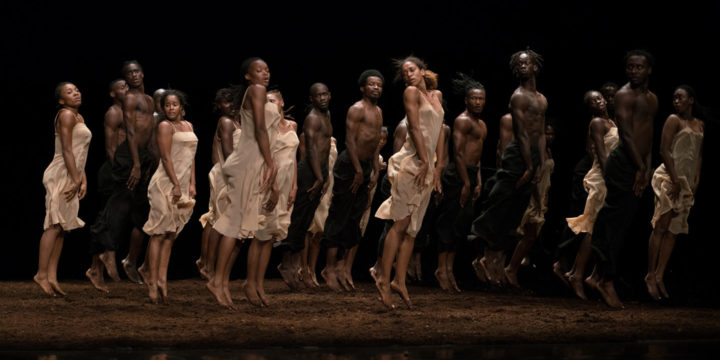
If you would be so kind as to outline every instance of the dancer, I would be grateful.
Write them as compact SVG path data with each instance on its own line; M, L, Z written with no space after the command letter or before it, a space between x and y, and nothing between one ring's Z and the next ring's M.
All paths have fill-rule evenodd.
M357 82L363 97L348 109L346 121L346 150L340 153L333 169L334 182L331 203L323 235L323 242L327 249L326 256L326 267L321 274L330 288L336 291L351 290L345 278L344 254L358 244L361 238L359 223L368 201L368 191L375 186L379 172L379 145L383 122L382 111L377 103L382 94L384 78L379 71L370 69L362 72Z
M620 140L619 145L611 152L606 161L604 177L607 193L604 204L598 215L593 228L592 247L596 254L600 279L596 287L609 307L619 308L623 306L615 291L614 282L618 274L618 263L627 231L632 221L637 208L638 201L647 186L652 169L650 165L652 152L653 123L658 105L656 96L647 88L654 62L653 56L644 50L632 50L625 56L626 72L629 81L615 95L616 117Z
M62 82L55 87L55 99L60 109L54 119L55 141L53 158L43 175L43 184L46 190L45 204L46 212L44 222L44 231L39 242L38 270L33 279L48 296L67 295L59 285L57 278L57 268L66 233L72 230L83 227L85 223L78 217L79 201L87 194L87 179L84 171L90 142L92 135L78 109L82 103L81 93L75 85L69 82Z
M475 268L481 279L486 278L491 282L502 283L504 279L505 252L512 250L515 240L514 232L519 225L530 200L531 192L540 179L546 155L545 132L545 112L547 108L547 99L536 89L536 76L542 65L542 56L529 49L517 52L511 56L510 67L520 84L511 97L509 106L512 119L514 138L504 149L502 157L502 166L488 182L492 184L487 198L481 206L483 211L473 223L469 240L479 240L485 244L484 255L481 259L476 259Z
M226 210L228 203L226 183L222 170L225 160L232 152L235 144L239 142L241 127L236 115L236 111L233 107L233 94L231 89L224 88L217 91L215 99L215 110L221 113L213 139L212 157L213 165L208 175L210 190L208 212L202 215L199 220L203 227L201 242L201 254L196 264L202 278L210 281L214 275L217 252L217 245L220 239L220 235L213 227L219 216Z
M418 58L412 56L394 62L398 71L396 79L402 78L406 86L403 96L404 105L407 116L408 136L402 149L391 157L388 163L388 177L392 183L391 197L384 202L376 212L376 217L395 221L385 240L382 261L382 270L376 282L383 304L390 309L394 307L390 298L391 289L399 293L407 306L412 306L405 282L408 263L413 249L414 239L418 232L433 189L441 193L440 174L433 169L432 157L443 158L444 138L441 133L444 113L442 106L442 94L437 88L437 75L428 69L424 62ZM392 263L397 258L395 279L391 283L390 278Z
M321 83L315 83L309 88L310 98L312 108L306 117L303 126L303 148L304 157L297 166L297 191L293 209L291 214L287 237L278 246L283 255L282 261L277 268L286 284L293 290L298 289L300 285L301 261L306 235L323 195L327 190L328 181L326 177L328 173L328 166L327 162L330 157L331 140L333 128L330 115L329 106L331 94L327 86Z
M128 85L124 79L116 79L110 83L110 96L113 100L113 104L106 111L104 119L104 127L106 160L101 167L98 173L98 191L101 196L101 203L103 207L113 192L112 168L115 152L119 144L126 140L126 133L123 127L122 99L128 90ZM99 238L92 237L90 243L92 258L91 267L86 271L86 275L96 289L106 292L110 290L105 286L103 273L105 268L110 277L115 281L120 281L115 260L118 243L103 244L93 242Z
M600 91L604 99L606 100L607 104L606 106L607 108L609 119L614 120L615 118L615 96L618 90L618 85L613 82L605 82L601 87Z
M161 99L165 119L158 124L157 139L161 163L151 178L148 188L148 196L151 208L148 220L143 227L143 231L151 236L148 246L147 269L149 276L146 281L151 302L157 303L161 300L167 304L167 272L173 243L191 216L195 202L196 189L195 184L195 155L198 139L194 133L192 124L182 118L187 104L185 96L182 92L175 90L166 90Z
M154 109L153 116L158 124L161 120L165 120L165 116L163 107L161 104L161 100L167 90L163 89L164 88L159 88L153 92L153 96L152 96L154 104Z
M499 124L499 135L496 152L496 168L501 170L502 166L502 156L504 151L507 146L514 138L514 132L512 122L512 114L506 112L501 118Z
M648 251L648 272L645 278L648 292L653 299L669 298L663 279L665 269L672 252L677 234L688 234L687 220L699 182L702 159L702 146L704 134L704 122L698 118L698 107L694 89L686 85L680 85L674 92L673 103L676 113L669 116L663 126L660 151L663 162L655 171L652 180L652 187L655 194L655 211L652 219L653 231L650 237Z
M599 91L588 91L585 95L585 103L594 115L589 126L589 138L592 142L593 165L584 178L583 182L585 190L588 194L583 213L577 217L567 218L568 227L576 234L585 234L579 248L572 269L564 275L577 296L582 299L586 299L583 286L584 272L591 253L591 246L592 231L598 212L602 208L607 192L603 177L605 173L607 156L617 147L619 141L618 130L615 124L609 117L605 99Z
M291 221L291 214L297 191L297 150L299 143L297 132L297 124L293 121L285 118L283 94L278 90L270 90L267 94L268 102L276 105L281 118L272 131L276 133L270 147L274 161L278 170L275 187L279 193L277 203L274 209L262 211L259 220L259 228L255 237L258 240L272 243L286 238ZM259 268L261 272L257 276L259 289L263 288L265 271L272 247L266 246L262 249L268 253L261 253Z
M267 101L266 89L270 79L269 66L261 58L249 58L242 63L241 68L246 84L234 88L234 104L238 107L243 131L232 153L227 157L222 169L227 181L227 188L229 204L227 209L218 219L213 227L222 235L218 248L215 270L215 278L207 283L207 287L221 306L234 308L228 289L223 288L223 281L234 263L237 252L233 252L239 239L252 239L257 231L261 207L267 211L274 209L279 195L274 187L277 169L270 151L270 145L273 140L269 138L271 128L276 127L280 117L276 105ZM264 306L268 304L264 291L258 284L262 282L258 277L264 274L262 256L268 252L273 244L253 239L247 256L247 280L244 291L250 303L257 306ZM261 195L269 192L275 193L267 202L261 203L260 199Z
M542 167L542 171L540 179L534 187L531 195L531 199L518 227L517 232L521 237L516 246L509 263L504 269L506 281L513 286L519 287L517 275L520 266L540 233L545 222L545 214L548 208L549 194L551 183L551 177L555 164L552 155L551 148L555 134L554 128L550 124L546 124L545 127L546 149L545 148L546 155L545 162Z
M434 275L443 290L451 290L461 292L455 280L453 269L455 256L460 241L465 238L474 219L474 204L480 194L482 186L481 171L481 160L484 143L487 136L487 128L480 116L484 108L486 99L486 92L484 86L465 74L459 74L459 78L453 80L453 86L456 92L463 95L466 107L464 112L457 116L454 121L453 130L454 161L445 168L442 177L443 196L438 208L439 215L436 221L436 229L438 240L438 265Z

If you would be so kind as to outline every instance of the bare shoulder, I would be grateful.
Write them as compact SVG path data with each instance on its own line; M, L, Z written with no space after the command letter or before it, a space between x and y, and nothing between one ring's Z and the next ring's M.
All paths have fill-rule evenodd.
M298 126L298 125L295 121L289 120L286 119L287 122L289 127L294 131L297 132Z
M432 95L434 96L441 102L443 98L443 95L441 91L436 89L431 92Z
M347 118L362 118L364 115L365 111L365 107L363 102L362 101L358 101L349 107L347 114Z

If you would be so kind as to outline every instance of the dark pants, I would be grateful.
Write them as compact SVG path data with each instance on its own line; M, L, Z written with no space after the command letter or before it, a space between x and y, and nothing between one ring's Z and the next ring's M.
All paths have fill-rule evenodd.
M604 205L598 214L593 230L592 245L598 264L598 272L605 280L613 280L617 277L620 254L623 248L628 229L632 221L637 209L639 198L634 194L633 187L636 173L638 169L621 144L607 158L604 178L607 189L607 194Z
M530 180L516 189L517 181L521 178L526 169L526 165L523 159L519 143L513 139L505 149L502 156L502 166L488 182L492 184L492 188L489 190L488 197L481 206L482 211L479 217L471 225L471 235L467 238L474 241L478 240L484 242L487 248L494 251L511 251L515 246L517 241L516 230L529 203L532 186ZM531 148L531 160L536 169L539 163L539 153L537 148Z
M302 251L305 246L305 238L309 227L313 220L316 211L320 203L322 197L319 191L314 199L310 199L308 191L313 185L316 179L308 160L304 159L298 163L297 174L298 189L291 217L291 222L288 231L288 237L282 241L279 247L282 251L288 251L295 253ZM328 170L325 168L321 170L323 174L327 174Z
M438 206L436 222L436 230L438 241L438 252L444 252L448 251L453 252L457 251L458 244L466 238L474 219L474 208L472 202L472 197L474 190L477 185L477 177L478 167L466 167L468 176L470 181L470 192L468 198L464 207L461 207L459 201L461 196L462 188L464 184L457 171L456 164L453 162L448 165L443 172L442 181L443 198Z
M377 255L378 258L382 257L383 252L384 248L385 239L392 226L394 222L391 220L383 220L384 224L383 230L378 240L378 244ZM380 192L383 198L383 202L388 199L391 195L391 186L392 186L386 173L383 177L380 187Z
M129 231L134 227L141 230L148 218L150 207L147 193L150 178L155 170L154 166L155 162L150 152L146 149L138 148L138 152L141 168L141 177L133 190L128 190L126 184L132 168L133 162L127 142L123 142L117 147L114 158L114 163L111 170L111 176L104 174L105 181L112 178L112 193L108 198L103 209L98 214L96 221L90 228L91 236L90 250L93 255L107 251L115 251L123 239L127 238Z
M350 190L355 174L355 170L346 149L338 157L333 170L334 181L333 194L328 216L325 224L323 240L327 248L338 248L345 251L360 243L361 235L359 223L367 206L368 198L368 187L372 166L372 162L361 162L363 174L363 182L354 195Z

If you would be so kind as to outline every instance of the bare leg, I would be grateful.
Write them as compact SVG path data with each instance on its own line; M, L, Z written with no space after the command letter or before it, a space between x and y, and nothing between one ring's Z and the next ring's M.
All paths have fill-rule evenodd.
M230 262L232 253L236 245L237 239L230 237L222 236L218 245L215 269L215 277L205 285L218 302L218 304L224 307L230 307L230 306L223 291L223 280L230 275L225 273L234 265Z
M105 287L103 272L103 264L100 259L98 255L93 255L91 267L87 270L85 274L95 288L103 292L110 292L106 285Z
M260 242L260 255L257 264L256 278L257 290L258 295L261 301L264 306L269 306L270 303L265 293L264 288L264 280L269 260L271 255L273 240L270 241L266 241Z
M597 289L599 282L599 276L597 270L597 266L594 266L590 276L589 276L584 280L586 285L593 289Z
M208 252L209 252L208 241L209 235L212 228L211 224L206 224L201 235L201 253L199 258L195 262L197 268L200 274L201 278L207 280L208 278L205 271L207 262Z
M108 274L113 281L117 282L121 281L118 273L115 259L116 255L115 251L106 251L98 256L99 260L101 260Z
M668 294L664 284L663 278L666 267L673 250L676 238L676 235L668 231L665 235L662 240L658 262L657 268L655 272L655 276L657 285L663 297L669 298L669 294Z
M244 287L246 297L251 304L257 306L263 306L262 302L258 295L258 285L257 281L258 275L257 273L259 268L258 263L260 261L262 246L261 242L256 239L252 239L248 253L247 260L247 280L245 288Z
M381 296L381 300L386 307L391 308L395 308L390 299L390 278L392 267L396 257L397 256L399 258L398 248L399 250L401 243L404 239L405 233L410 221L410 217L405 217L407 218L397 221L395 221L386 236L383 251L383 256L381 259L381 270L376 281L376 285Z
M172 248L175 239L178 234L172 233L165 235L161 248L160 258L159 258L158 281L157 283L164 303L167 303L167 275Z
M607 305L613 308L623 308L623 305L619 299L616 293L614 286L614 281L602 281L598 283L597 288Z
M319 256L320 250L320 240L322 236L322 232L318 232L312 236L308 245L308 265L313 282L316 287L318 287L319 283L316 276L316 272L317 260Z
M61 231L57 236L50 257L48 265L48 274L47 278L50 285L54 291L58 294L65 296L66 294L60 287L57 278L57 269L64 242L65 231Z
M352 276L352 269L355 257L358 249L358 245L356 245L346 252L345 263L345 267L344 269L346 282L353 290L355 289L354 282Z
M212 226L210 232L208 236L208 252L203 265L205 274L209 280L213 278L215 274L215 265L217 257L217 252L218 246L221 236Z
M437 268L434 274L442 290L447 291L449 288L449 283L447 275L447 260L448 252L444 251L438 254L438 263Z
M656 276L661 248L669 232L667 231L671 217L672 211L662 215L656 223L649 240L648 249L648 271L644 279L647 286L647 289L649 294L653 300L660 300L661 298L658 289L658 285L656 280Z
M416 279L417 281L421 281L423 280L422 275L422 269L421 252L414 252L412 256L413 260L413 264L415 268L415 273Z
M224 271L224 278L222 278L222 292L227 303L229 308L233 310L236 308L232 300L231 294L229 288L229 281L232 269L239 254L241 249L242 242L238 241L235 241L235 244L231 251L229 259L226 264Z
M145 265L147 265L149 276L144 279L148 288L148 294L152 303L156 304L160 301L158 290L158 279L159 263L164 239L165 235L154 235L150 237L147 253L148 255Z
M295 254L290 251L285 251L283 254L283 258L281 263L276 267L286 285L293 291L300 289L300 284L297 280L297 269L293 266Z
M471 264L473 268L477 278L482 282L487 282L491 279L488 276L489 273L487 268L485 264L485 258L480 258L478 257L473 260Z
M130 281L140 284L143 284L138 273L137 265L137 261L142 250L142 246L146 235L141 231L143 230L133 227L130 238L129 251L127 256L122 261L123 268ZM144 269L146 274L148 274L148 269Z
M537 224L533 223L525 223L525 233L521 240L518 243L514 251L509 264L504 270L507 281L513 286L520 287L517 278L517 273L521 263L535 241L536 235Z
M588 233L583 239L578 250L573 266L574 272L567 274L567 281L571 286L577 296L584 300L588 300L584 292L584 286L583 282L584 278L584 271L587 265L587 263L591 254L591 247L592 235Z
M570 287L570 283L569 283L567 278L571 275L570 274L574 273L574 269L567 273L563 271L560 261L557 261L553 264L552 269L553 273L557 276L560 281L567 286Z
M390 285L393 291L398 292L405 303L410 308L412 308L412 303L409 297L406 285L407 268L414 246L414 242L415 238L405 234L400 244L396 264L396 270L395 277Z
M454 268L455 252L450 251L452 252L448 252L446 265L447 263L447 268L446 272L448 277L448 281L451 289L459 293L461 291L458 286L455 279L454 274Z
M338 263L337 256L338 248L327 248L326 267L321 273L328 286L333 290L337 292L341 292L342 290L338 281L337 273L336 271Z
M412 255L409 261L407 273L407 277L412 281L417 281L417 275L416 271L417 267L415 265L415 258L414 254Z
M51 296L56 296L48 280L48 269L50 265L50 259L56 244L57 236L62 232L62 228L58 225L53 225L44 231L41 237L39 245L38 270L33 279L41 288L44 293Z
M308 248L311 241L310 239L312 235L308 232L306 232L304 240L305 246L300 253L300 267L301 271L300 274L301 280L304 285L309 288L315 287L309 267L308 262Z

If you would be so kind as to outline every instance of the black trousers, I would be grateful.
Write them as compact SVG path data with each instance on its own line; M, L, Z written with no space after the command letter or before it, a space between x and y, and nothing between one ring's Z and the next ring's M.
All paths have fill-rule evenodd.
M468 176L470 181L470 193L464 207L461 207L459 201L461 196L462 188L464 184L457 171L456 164L453 162L447 166L443 172L442 179L443 198L438 206L435 230L437 234L439 252L456 252L459 243L466 238L474 219L474 208L472 202L472 197L474 190L478 183L477 178L478 167L466 167Z
M305 237L308 229L313 220L316 211L320 203L321 197L318 191L318 196L311 200L307 191L310 189L316 180L309 161L304 159L298 163L298 173L297 177L298 187L296 198L291 216L291 222L288 231L288 237L282 241L279 247L282 251L288 251L295 253L302 251L305 246ZM327 174L327 168L321 169L323 174Z

